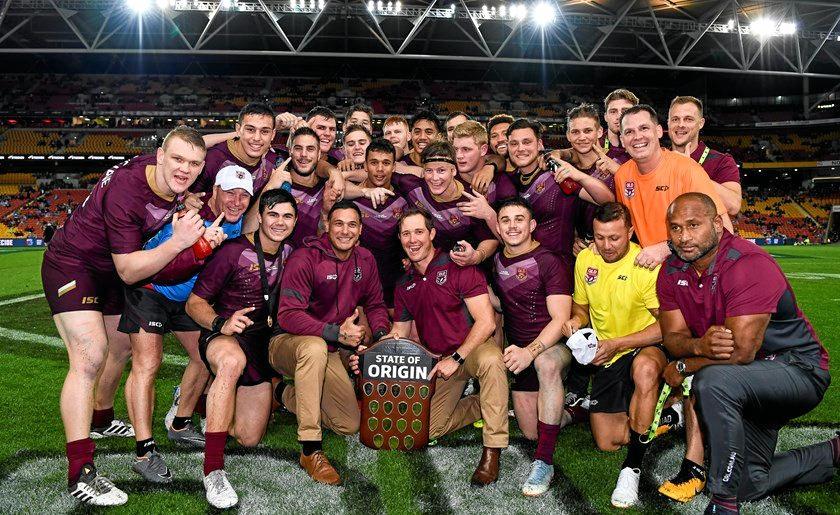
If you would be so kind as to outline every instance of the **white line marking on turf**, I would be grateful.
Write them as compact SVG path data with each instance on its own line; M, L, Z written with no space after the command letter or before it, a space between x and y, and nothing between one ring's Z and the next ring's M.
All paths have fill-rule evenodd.
M14 304L42 298L45 296L44 293L39 293L37 294L29 295L0 301L0 306L2 306Z
M0 327L0 337L15 340L41 344L55 348L64 349L65 345L59 337L43 335ZM188 362L188 358L181 356L166 354L163 357L163 364L179 366L186 366Z

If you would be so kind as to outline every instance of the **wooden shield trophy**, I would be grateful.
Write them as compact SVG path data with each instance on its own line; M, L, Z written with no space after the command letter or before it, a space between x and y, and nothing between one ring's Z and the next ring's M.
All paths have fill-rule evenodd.
M373 449L412 450L426 447L429 439L430 404L436 382L429 379L429 374L440 357L429 352L419 344L409 339L386 339L375 344L360 353L361 428L360 439L363 444Z

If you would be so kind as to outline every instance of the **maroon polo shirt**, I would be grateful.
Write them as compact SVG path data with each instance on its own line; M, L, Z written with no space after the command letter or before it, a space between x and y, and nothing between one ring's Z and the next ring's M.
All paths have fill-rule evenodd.
M807 318L798 307L792 288L778 265L768 253L754 244L724 231L715 258L707 270L699 276L693 268L673 254L661 267L657 281L657 291L662 311L680 310L694 338L702 337L711 325L724 325L726 318L757 314L772 314L756 359L772 359L777 353L794 352L804 361L828 370L828 355Z
M572 269L569 261L554 254L541 245L534 250L512 258L506 257L503 251L497 253L494 259L494 268L493 275L494 289L501 301L505 321L504 330L509 342L520 347L525 347L534 341L551 320L546 300L549 295L572 295Z
M615 146L610 143L608 138L605 135L600 141L600 145L605 151L608 157L612 159L620 165L630 160L631 158L624 147L620 145Z
M435 255L427 268L426 274L420 274L413 266L398 282L394 294L396 320L402 322L415 321L421 342L429 351L442 355L451 354L464 342L474 322L468 310L464 299L488 293L487 284L483 273L475 266L461 267L451 261L448 253L436 248Z
M701 141L696 149L692 152L690 157L700 164L707 173L712 181L719 184L727 182L735 182L740 184L740 171L737 164L731 155L716 151L708 147Z
M518 196L518 192L508 174L502 171L497 170L484 196L491 207L495 202ZM454 178L464 186L465 191L472 193L472 183L466 180L458 173Z
M407 207L407 201L401 196L395 195L387 198L384 204L374 209L371 201L366 198L357 198L354 202L361 212L363 229L360 239L360 245L370 250L376 261L385 301L388 306L393 307L393 293L396 282L404 272L402 264L403 250L398 237L398 220Z
M151 154L134 158L110 169L102 176L82 205L77 208L62 228L57 231L47 251L58 263L82 261L87 268L99 272L110 272L116 270L111 254L126 254L142 250L144 243L170 221L178 205L178 199L166 196L155 190L154 177L157 155Z
M319 178L313 187L307 187L293 182L291 188L291 192L295 199L297 204L297 220L293 232L287 241L295 248L303 248L304 239L311 237L317 237L318 233L319 222L320 222L327 179Z

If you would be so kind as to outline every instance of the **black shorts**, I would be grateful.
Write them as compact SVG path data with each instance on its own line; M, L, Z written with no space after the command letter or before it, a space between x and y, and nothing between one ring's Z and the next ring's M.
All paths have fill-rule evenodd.
M118 274L112 270L100 272L90 270L82 260L65 256L60 256L48 249L44 255L41 270L42 283L48 304L53 315L65 312L80 311L97 311L105 315L121 315L124 308L124 284Z
M638 350L624 355L608 367L599 367L593 376L590 397L590 413L621 413L629 411L630 402L635 389L635 385L632 378L632 364L639 352ZM668 355L660 345L654 346L664 353L667 359Z
M270 365L268 359L268 344L271 337L271 330L266 327L251 329L241 334L233 335L246 357L246 364L242 374L237 382L237 386L254 386L269 381L274 377L279 376ZM199 340L199 353L201 358L211 375L215 375L207 358L207 348L212 340L223 335L218 332L213 332L202 328Z
M121 332L130 334L139 333L140 329L148 333L165 334L170 331L197 331L202 328L187 315L184 302L175 301L152 289L144 287L126 288L125 295L125 307L117 329Z
M539 392L539 381L536 369L532 361L528 367L517 374L510 374L510 387L511 391L534 392Z

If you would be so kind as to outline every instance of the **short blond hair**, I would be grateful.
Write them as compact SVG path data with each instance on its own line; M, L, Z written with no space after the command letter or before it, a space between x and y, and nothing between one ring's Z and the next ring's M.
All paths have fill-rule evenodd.
M184 125L179 125L168 133L164 138L161 147L162 149L166 150L172 138L178 138L203 151L206 151L206 145L200 133L194 128Z
M703 117L703 104L701 100L696 97L692 96L676 96L671 102L670 106L671 108L675 105L692 104L696 106L699 112L701 117Z
M456 126L453 132L453 139L457 138L472 137L477 145L481 146L488 143L488 135L487 131L483 125L477 121L469 120Z

